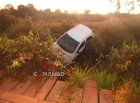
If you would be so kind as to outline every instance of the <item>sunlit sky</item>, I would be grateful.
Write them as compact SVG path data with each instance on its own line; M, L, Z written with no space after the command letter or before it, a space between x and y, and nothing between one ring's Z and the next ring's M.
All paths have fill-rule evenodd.
M104 14L110 12L114 12L115 10L115 4L112 4L106 1L110 1L108 0L0 0L0 7L2 8L7 4L12 4L14 7L16 9L18 5L22 4L26 6L26 5L30 3L33 4L36 9L41 10L39 9L45 10L43 9L49 8L53 11L59 8L63 12L64 10L68 10L68 12L71 12L76 10L77 11L79 12L77 13L84 13L84 10L89 10L87 9L91 10L91 13L97 13ZM139 8L137 7L135 11L135 13L140 12L140 6ZM120 11L125 11L124 9ZM121 0L121 2L123 1L125 0Z

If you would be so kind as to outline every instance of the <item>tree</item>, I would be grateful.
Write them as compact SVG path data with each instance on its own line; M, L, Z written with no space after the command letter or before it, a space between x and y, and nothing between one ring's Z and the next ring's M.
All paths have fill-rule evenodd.
M36 8L35 8L33 4L27 4L26 7L27 11L27 15L31 17L32 17L33 20L37 20L38 12Z
M46 21L50 20L52 16L51 14L51 10L52 9L49 8L45 9L43 15L45 16L43 17L45 21Z
M55 13L62 13L60 9L59 8L55 10Z
M126 0L126 5L128 8L127 10L129 14L131 12L135 9L135 1L134 0L130 1L128 1Z
M67 14L68 12L68 10L65 10L64 13Z
M29 3L29 4L26 5L27 8L35 9L34 5Z
M84 14L90 14L91 10L86 10L85 9Z
M74 14L78 14L78 12L79 11L75 10L70 13Z
M116 9L117 13L120 13L121 5L121 4L120 0L117 0Z
M4 9L9 10L14 10L14 8L12 4L6 4L4 8Z
M27 9L26 6L22 5L18 5L17 9L19 13L19 17L20 17L24 18L26 13L27 13Z
M133 12L134 8L135 9L137 1L138 2L140 2L140 0L123 0L125 1L117 0L107 0L111 3L115 3L116 5L116 12L119 13L122 11L120 10L125 10L125 12L129 12L127 13Z
M51 9L49 8L48 8L44 10L45 13L50 14L51 13Z

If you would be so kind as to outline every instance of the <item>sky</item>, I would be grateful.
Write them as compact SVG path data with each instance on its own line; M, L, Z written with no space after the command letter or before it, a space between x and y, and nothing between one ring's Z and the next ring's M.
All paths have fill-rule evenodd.
M115 10L115 4L110 4L112 3L106 2L109 0L0 0L0 6L1 8L5 6L4 5L8 4L12 4L14 7L16 9L18 5L22 4L26 6L26 5L30 3L34 5L35 8L39 10L41 9L43 10L49 8L53 11L59 8L63 12L64 10L68 10L70 12L75 11L75 10L79 12L77 13L84 13L84 10L89 10L87 9L91 10L91 13L96 13L105 14L109 12L114 12ZM140 7L139 9L135 12L140 11ZM120 0L122 1L124 0Z

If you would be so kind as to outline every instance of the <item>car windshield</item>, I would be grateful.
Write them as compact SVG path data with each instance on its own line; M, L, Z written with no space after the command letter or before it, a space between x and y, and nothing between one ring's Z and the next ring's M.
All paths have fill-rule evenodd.
M63 35L58 41L57 40L58 45L66 51L70 53L73 53L77 47L79 43L79 42L70 37L68 34Z

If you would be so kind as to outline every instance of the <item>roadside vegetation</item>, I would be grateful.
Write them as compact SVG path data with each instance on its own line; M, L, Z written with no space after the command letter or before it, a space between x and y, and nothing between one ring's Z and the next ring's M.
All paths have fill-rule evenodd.
M52 12L48 9L41 11L36 10L31 4L27 6L19 5L17 10L15 9L4 9L0 10L0 68L6 71L10 75L21 80L25 80L26 77L36 71L39 73L43 71L49 71L54 70L65 71L67 74L66 82L71 89L78 87L82 88L86 80L89 79L95 80L98 84L98 89L103 88L112 90L113 97L116 103L140 103L140 40L140 15L120 14L109 14L105 15L93 14L71 14L63 13L59 10ZM54 53L51 47L52 43L61 35L72 27L80 23L84 24L90 27L93 31L95 36L85 50L81 55L79 61L78 59L74 62L74 66L70 67L66 67L61 63L61 59Z

